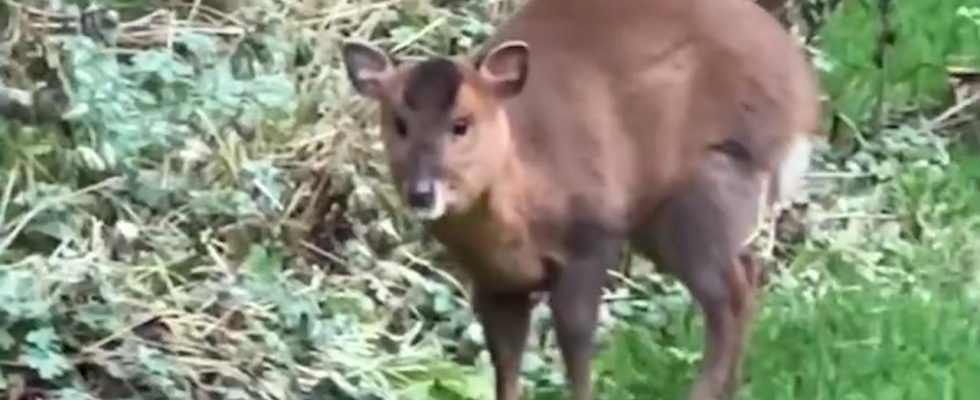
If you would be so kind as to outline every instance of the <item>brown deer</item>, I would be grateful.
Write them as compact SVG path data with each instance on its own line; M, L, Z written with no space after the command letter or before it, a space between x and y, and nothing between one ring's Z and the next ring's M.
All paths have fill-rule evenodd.
M773 17L749 0L527 0L475 56L399 60L365 41L350 39L343 44L342 57L354 89L379 104L381 136L394 182L405 201L473 280L473 307L482 323L495 371L497 399L513 400L521 398L519 372L535 293L546 292L573 399L592 399L591 362L597 313L607 269L615 266L626 243L685 284L706 317L705 356L690 399L730 399L735 391L756 288L756 269L747 242L763 209L796 190L807 168L820 114L816 82L801 48Z

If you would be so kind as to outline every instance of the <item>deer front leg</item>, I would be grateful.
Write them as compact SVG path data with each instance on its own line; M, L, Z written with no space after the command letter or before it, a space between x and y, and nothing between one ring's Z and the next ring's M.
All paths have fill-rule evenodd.
M559 274L550 290L549 303L554 317L557 341L565 363L569 386L574 400L592 400L591 363L594 350L593 342L602 290L606 275L606 269L615 265L619 254L619 240L599 229L585 227L590 231L579 231L571 234L579 240L572 240L569 260Z
M533 303L528 293L498 293L477 289L474 298L474 307L483 328L486 341L495 372L496 400L517 400L521 398L520 381L520 367L530 323L530 313Z

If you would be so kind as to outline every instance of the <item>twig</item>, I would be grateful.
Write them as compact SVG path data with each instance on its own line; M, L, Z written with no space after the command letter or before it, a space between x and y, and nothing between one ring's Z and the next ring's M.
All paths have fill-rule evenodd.
M173 13L169 13L167 22L166 27L166 47L168 51L173 51L174 31L174 26L176 18Z
M877 213L853 212L842 212L838 213L830 213L818 214L813 217L816 220L824 221L846 219L862 219L885 220L897 219L898 218L895 214Z
M804 176L809 179L854 179L865 178L874 176L874 174L865 172L827 171L815 171L809 172Z
M346 261L335 255L306 240L299 242L303 247L317 254L341 265L345 265L348 263Z
M335 21L366 14L367 11L388 9L399 1L385 1L383 2L371 4L364 7L356 7L350 6L338 11L336 6L334 9L325 11L319 15L304 19L300 24L307 25L328 25Z
M208 254L217 265L220 268L226 273L226 278L233 281L234 270L220 254L213 244L209 244L205 246L205 248Z
M19 178L18 174L20 170L16 162L11 170L8 182L4 191L2 200L0 200L0 230L2 230L5 224L6 211L11 200L13 189L16 183Z
M134 20L126 22L121 23L119 26L120 32L131 28L149 24L158 17L163 16L170 14L170 11L162 9L158 9L144 16Z
M201 0L194 0L194 1L188 14L187 20L192 21L195 19L201 4Z
M23 215L17 224L0 244L0 255L2 255L28 223L35 218L38 214L54 205L68 200L72 198L102 189L113 185L124 180L122 177L113 177L65 195L43 200L36 206Z
M217 329L221 326L226 324L236 313L240 313L242 311L237 307L232 307L212 322L205 326L204 329L199 332L196 332L195 335L200 340L204 339L210 335L213 331Z
M619 280L627 286L637 291L642 292L646 292L645 288L644 288L638 283L632 279L626 276L619 271L613 270L611 269L607 271L607 274Z
M121 337L127 333L132 331L140 326L144 325L157 319L162 318L169 314L154 314L122 328L91 344L86 346L80 350L80 354L84 354L89 353L101 348L110 342ZM177 313L171 312L170 315L177 315Z
M58 17L62 15L43 9L22 4L16 1L7 0L6 3L13 8L21 10L27 13L36 14L45 17Z
M157 9L136 19L119 23L116 31L118 36L116 42L133 46L162 45L171 50L177 35L190 32L224 36L241 36L247 33L246 26L236 19L219 11L210 9L196 0L196 7L190 8L191 15L189 19L185 20L178 19L176 12L166 9ZM28 27L32 30L39 32L81 31L83 27L77 25L82 23L77 16L65 14L58 14L36 9L26 6L22 6L28 17ZM215 14L221 23L208 25L196 19L205 11L209 14Z
M922 129L926 131L932 131L957 114L967 108L977 103L980 99L980 93L976 93L960 101L949 108L941 114L925 124Z
M416 32L416 33L397 44L392 48L391 52L397 52L403 49L427 36L430 32L446 22L446 17L441 16Z
M244 29L235 27L191 27L178 30L182 32L191 32L213 34L231 36L239 36L245 33ZM163 29L167 29L166 26L157 28L157 30L149 30L127 33L128 38L150 38L167 34L167 31L161 32L159 31Z
M427 261L416 256L407 250L401 249L401 253L407 257L412 261L417 263L425 267L438 275L458 289L461 294L468 300L469 294L461 283L454 277L452 275L441 269L432 265Z
M243 22L232 16L219 10L205 4L197 4L197 8L199 12L211 14L211 16L219 18L224 20L229 23L239 26L246 26ZM181 4L176 4L175 7L190 7L193 5Z

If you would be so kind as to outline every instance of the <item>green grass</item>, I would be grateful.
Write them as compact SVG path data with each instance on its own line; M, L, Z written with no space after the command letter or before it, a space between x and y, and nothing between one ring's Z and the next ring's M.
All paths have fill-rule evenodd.
M343 77L338 38L369 34L374 42L405 56L473 50L507 11L510 0L392 2L327 0L313 13L290 2L245 2L233 14L251 33L228 42L192 23L156 26L167 35L130 58L77 36L56 49L34 29L10 36L21 41L0 47L4 84L23 89L35 85L8 78L7 72L25 70L38 79L55 54L62 60L55 69L72 101L66 115L71 133L0 119L0 398L15 398L20 383L53 399L301 399L471 400L492 398L492 377L479 325L457 281L443 271L445 255L396 204L370 109ZM767 291L754 326L745 372L743 399L979 399L977 313L980 296L980 163L975 156L948 157L945 132L916 131L917 119L891 113L909 106L935 117L920 104L908 104L920 82L946 82L945 75L920 75L895 83L893 73L919 61L948 59L964 50L957 35L898 35L897 69L879 71L870 62L875 42L854 39L874 30L878 16L839 14L829 28L817 30L819 64L835 109L849 115L857 130L870 125L868 104L881 95L898 128L862 135L856 155L843 146L831 151L821 168L872 177L817 180L806 239ZM640 273L616 288L618 299L601 331L602 349L595 363L599 399L679 399L687 393L701 353L700 317L677 286L666 287L662 276ZM536 344L526 355L525 373L537 399L565 399L560 390L562 370L553 339L544 350ZM930 15L906 26L933 33L968 24ZM162 2L149 1L131 12L144 16ZM880 94L872 83L886 79L897 84ZM906 6L898 22L921 14ZM547 318L535 316L535 327L547 327ZM187 6L177 22L190 20ZM144 35L142 28L120 36ZM929 61L927 73L943 61Z
M980 399L980 239L980 163L973 154L954 154L951 161L942 154L915 162L898 163L870 161L860 168L870 171L888 170L876 184L851 185L852 200L832 203L826 211L845 211L856 203L866 212L884 211L893 217L878 219L857 215L846 221L812 222L810 237L800 245L792 265L780 272L762 296L747 350L739 399L875 400L922 399ZM598 399L684 399L697 372L702 349L702 320L697 308L686 308L659 324L627 320L610 335L595 363ZM553 386L537 390L535 399L559 399L559 391ZM919 140L910 135L896 134L897 140ZM908 146L908 151L920 151L922 146ZM826 193L831 194L844 189L839 185Z
M741 399L967 399L980 397L980 356L980 315L975 307L962 301L942 299L920 294L884 295L866 286L828 294L815 302L793 294L770 296L757 319L744 369ZM696 368L689 356L701 350L700 323L687 329L679 325L667 328L679 337L644 328L630 327L618 332L597 363L602 399L684 399Z

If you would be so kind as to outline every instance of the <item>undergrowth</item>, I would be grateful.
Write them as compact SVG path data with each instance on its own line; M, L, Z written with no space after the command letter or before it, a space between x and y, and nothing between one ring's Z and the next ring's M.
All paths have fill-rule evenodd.
M837 197L841 184L831 185L834 189L815 194L813 204L828 203L824 210L811 213L809 239L798 245L793 263L777 275L762 296L745 363L741 399L965 399L980 396L980 383L975 377L980 368L980 319L980 173L976 155L955 149L952 156L946 154L944 144L930 133L910 129L887 133L888 141L872 142L871 152L888 149L895 156L913 156L914 162L895 164L874 161L853 167L873 182L851 183L848 198ZM665 323L653 324L635 320L616 331L598 361L599 390L603 399L682 399L694 375L702 346L702 321L682 317Z
M356 1L245 1L222 11L217 2L116 2L125 22L114 45L86 35L54 35L37 16L70 12L40 1L2 2L0 60L0 270L0 391L13 400L35 393L59 399L491 399L492 377L481 331L470 310L465 280L455 274L442 252L401 209L389 185L370 106L355 97L339 64L339 39L350 36L367 37L402 56L472 51L517 2ZM810 48L830 96L830 110L852 130L855 147L824 149L810 184L811 194L789 219L802 229L781 239L747 354L743 399L813 399L970 398L980 396L976 376L980 296L980 164L952 139L968 114L935 116L947 76L940 66L950 59L969 67L980 58L970 36L980 29L980 9L966 2L945 1L930 26L923 0L899 12L899 50L888 72L872 63L877 16L871 1L847 3L861 12L830 11L826 27L808 26L818 41ZM684 289L643 262L634 261L629 274L616 273L603 306L596 374L600 399L681 398L693 379L701 347L701 320ZM546 311L538 309L523 372L534 398L558 398L563 379ZM57 112L14 113L7 112L15 92L33 92L37 101L55 100ZM871 109L881 99L890 100L879 131ZM167 4L175 11L174 19L140 18Z

